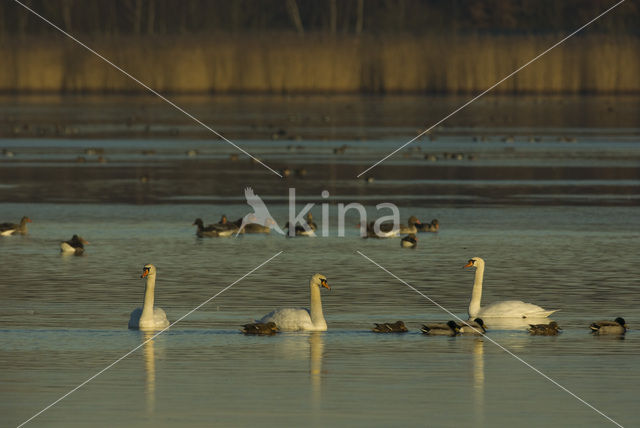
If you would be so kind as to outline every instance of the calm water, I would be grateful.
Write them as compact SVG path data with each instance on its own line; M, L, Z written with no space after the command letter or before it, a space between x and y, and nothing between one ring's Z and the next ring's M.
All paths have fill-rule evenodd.
M1 204L2 214L15 219L27 211L33 220L30 236L1 239L0 246L5 273L2 283L0 354L1 371L0 408L4 426L15 426L146 339L144 333L126 330L129 312L140 304L145 283L139 277L143 264L150 261L158 266L157 301L172 322L277 252L284 253L33 421L32 426L310 425L315 426L549 426L607 426L608 421L485 339L470 337L444 338L424 337L417 332L421 322L452 318L356 253L358 249L461 317L465 314L474 274L460 267L476 254L487 261L484 302L513 297L561 310L555 318L565 330L559 337L531 337L518 329L493 329L491 337L620 423L630 427L638 421L634 411L640 375L640 342L632 329L623 340L592 337L586 328L592 320L623 315L633 329L639 318L636 275L640 218L638 207L502 206L405 208L421 218L441 218L442 230L437 234L422 234L417 250L400 250L398 240L361 240L352 229L345 238L287 239L277 235L203 240L196 238L191 223L196 216L210 217L223 211L233 218L245 212L242 205L155 205ZM322 294L329 332L316 334L286 333L273 337L243 337L238 326L280 306L308 304L308 277L317 271L327 274L333 290ZM79 232L91 242L84 257L62 257L58 252L57 241ZM367 332L373 322L404 320L412 331L404 335L377 335ZM285 205L273 206L275 218L285 217Z
M640 177L639 98L487 98L459 114L446 127L372 171L372 183L354 177L391 150L415 136L425 120L439 119L462 102L456 98L433 100L418 97L326 99L322 97L269 99L222 98L211 104L205 98L186 107L276 168L307 169L307 175L282 180L243 158L231 162L232 147L216 141L155 100L110 100L0 99L0 147L14 153L0 157L0 222L31 216L30 235L0 238L0 374L0 426L18 425L149 338L147 334L126 329L130 312L142 303L144 281L139 277L145 262L157 265L156 302L173 322L275 254L280 255L32 421L29 426L63 427L284 426L475 426L562 427L613 426L611 422L483 337L426 337L418 332L422 322L449 320L451 316L358 254L359 250L458 316L465 317L474 274L461 268L471 256L481 256L486 262L483 303L516 298L558 311L554 318L564 330L559 337L530 337L521 325L488 325L490 337L622 425L637 426L637 397L640 390L640 312L637 268L640 249ZM330 237L313 239L247 235L234 239L197 239L192 221L198 216L211 224L224 212L233 220L248 213L241 190L248 185L257 190L281 225L286 221L288 188L296 187L299 204L315 201L314 218L322 223L321 190L330 190ZM365 240L358 238L354 211L348 215L346 237L337 236L337 202L363 202L371 219L389 212L376 212L375 204L391 201L399 205L403 222L411 213L423 220L440 219L441 229L438 234L420 234L417 250L400 249L398 240ZM327 333L283 333L273 337L244 337L239 327L278 307L308 305L308 279L315 272L325 273L333 289L322 293ZM590 336L588 326L593 320L624 316L631 328L624 338ZM76 232L91 242L84 257L60 256L58 245ZM404 320L411 332L403 335L376 335L369 331L374 322ZM104 164L85 149L104 148ZM332 152L344 143L349 147L342 156ZM448 158L445 153L463 153L462 160Z

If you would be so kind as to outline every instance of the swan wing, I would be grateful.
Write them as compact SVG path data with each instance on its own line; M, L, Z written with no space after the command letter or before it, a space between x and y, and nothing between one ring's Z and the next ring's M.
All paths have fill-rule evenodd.
M530 318L546 318L557 310L547 310L539 306L521 301L512 300L508 301L497 302L484 307L480 311L477 316L490 318L491 317L507 317Z
M163 328L169 326L169 322L166 315L165 311L161 308L157 307L154 307L154 321L155 327L159 328Z
M257 321L261 323L274 322L278 328L282 331L314 330L313 323L312 323L309 310L305 308L285 308L273 311Z

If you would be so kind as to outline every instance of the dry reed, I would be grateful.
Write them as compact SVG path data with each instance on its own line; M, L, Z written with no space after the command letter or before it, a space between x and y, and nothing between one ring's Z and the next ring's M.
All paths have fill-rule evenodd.
M373 37L332 37L316 35L301 37L285 34L258 37L221 35L201 37L123 39L103 37L88 41L89 45L156 90L167 93L224 93L233 92L256 93L469 93L482 91L553 44L561 36L539 35L453 35ZM633 36L586 35L571 39L495 89L497 93L640 93L640 38ZM63 38L31 39L2 42L0 53L5 63L0 69L0 91L12 93L37 92L142 92L142 88L82 48Z

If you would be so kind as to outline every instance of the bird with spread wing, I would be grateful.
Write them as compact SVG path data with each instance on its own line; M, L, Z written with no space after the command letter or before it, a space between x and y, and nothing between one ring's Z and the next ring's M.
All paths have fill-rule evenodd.
M253 209L255 211L244 216L237 234L242 232L246 225L253 223L259 224L263 226L271 227L279 233L283 235L285 234L270 214L266 206L260 197L254 193L253 189L248 186L245 190L245 197L248 203Z

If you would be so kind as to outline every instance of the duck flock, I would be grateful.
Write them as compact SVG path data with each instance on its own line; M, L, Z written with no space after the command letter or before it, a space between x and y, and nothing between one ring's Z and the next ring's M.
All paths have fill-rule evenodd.
M557 310L548 310L534 304L513 300L495 302L482 307L481 301L485 261L479 257L473 257L462 267L475 269L474 283L468 309L468 320L451 320L447 322L423 324L420 330L424 335L435 336L482 335L487 332L492 321L510 319L545 322L527 324L530 335L557 336L562 330L556 321L547 322L549 316ZM244 325L241 332L248 335L273 335L283 331L326 331L328 327L322 310L321 289L331 290L327 278L319 273L310 277L310 308L279 308L250 323ZM129 329L152 330L166 329L171 325L164 310L154 305L157 270L153 264L146 264L141 275L146 281L143 305L131 312L128 325ZM401 241L401 248L415 248L417 244L416 233L421 232L436 232L440 229L438 219L424 224L412 215L406 225L397 226L390 222L380 224L377 231L373 221L366 225L367 238L396 237L402 234L407 234ZM243 233L270 233L271 227L249 222L242 218L232 222L224 214L218 223L205 226L199 217L192 224L197 227L196 236L201 237L227 237ZM592 322L589 328L593 335L624 335L629 327L623 317L618 317L613 320L603 320ZM18 223L0 223L0 236L28 235L27 224L33 222L25 215ZM70 240L60 242L60 252L67 254L82 255L88 242L75 233ZM394 322L376 323L372 329L373 333L404 333L410 331L402 320ZM309 212L306 219L309 228L295 225L295 236L314 236L318 226L313 222L313 216ZM285 229L291 227L287 222Z

